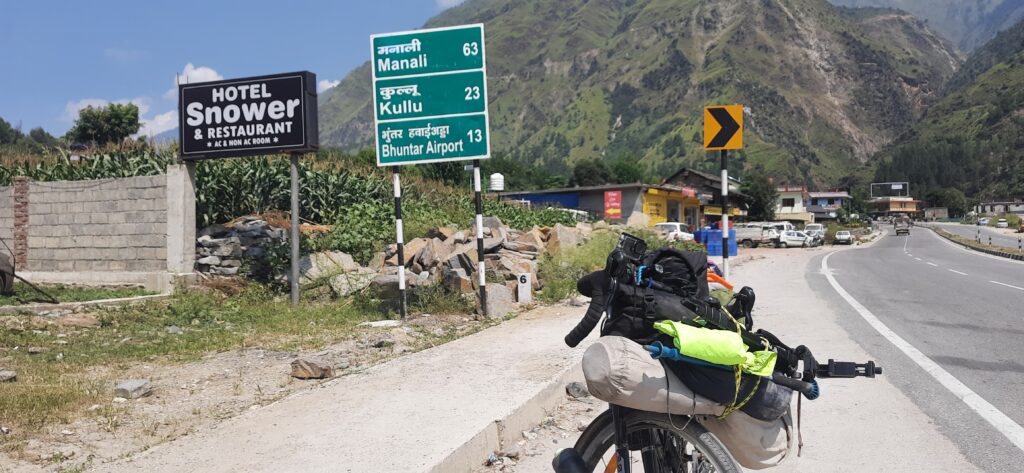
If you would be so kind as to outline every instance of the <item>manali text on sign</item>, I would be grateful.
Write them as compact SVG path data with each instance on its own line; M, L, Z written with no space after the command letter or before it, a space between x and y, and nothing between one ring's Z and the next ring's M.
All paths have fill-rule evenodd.
M622 191L604 191L604 215L606 220L619 220L622 216Z
M204 159L251 155L316 151L319 147L317 112L316 76L308 71L257 77L179 85L179 123L180 153L183 159Z
M455 161L486 158L490 156L483 24L375 35L371 36L374 114L377 140L377 158L379 166Z

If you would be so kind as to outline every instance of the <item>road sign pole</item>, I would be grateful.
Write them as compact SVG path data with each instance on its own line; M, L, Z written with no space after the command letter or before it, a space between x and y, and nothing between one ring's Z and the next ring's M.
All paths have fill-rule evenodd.
M407 302L405 274L404 241L404 237L401 202L400 166L393 166L393 183L395 203L396 243L397 249L400 302L400 316L401 320L405 320L407 313Z
M479 294L481 309L481 313L484 317L488 317L487 302L485 258L483 240L483 222L482 215L483 211L482 202L482 192L480 162L479 158L473 161L473 183L475 195L476 215L476 230L478 264Z
M291 158L291 237L291 274L290 289L291 303L294 307L299 304L300 294L299 284L300 274L299 268L300 250L299 213L299 154L292 153Z
M721 219L722 235L722 267L724 278L728 281L729 275L729 268L728 264L729 250L729 217L728 194L728 150L724 149L720 151L721 157L721 179L722 215Z

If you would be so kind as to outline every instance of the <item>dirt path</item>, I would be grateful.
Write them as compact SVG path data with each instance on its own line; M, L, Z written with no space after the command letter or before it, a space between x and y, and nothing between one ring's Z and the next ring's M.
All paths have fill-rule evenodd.
M0 453L0 473L60 471L109 461L136 453L234 417L246 411L258 409L290 394L319 387L324 381L295 379L290 376L290 363L299 358L318 360L336 368L339 377L350 375L399 356L443 343L492 325L462 316L417 316L400 327L388 328L360 327L357 337L316 351L304 352L272 351L256 347L208 355L201 361L184 364L143 363L121 372L118 366L92 373L98 378L117 367L119 378L148 378L154 387L153 395L135 400L114 399L90 407L87 416L62 425L54 425L41 435L32 437L20 452Z

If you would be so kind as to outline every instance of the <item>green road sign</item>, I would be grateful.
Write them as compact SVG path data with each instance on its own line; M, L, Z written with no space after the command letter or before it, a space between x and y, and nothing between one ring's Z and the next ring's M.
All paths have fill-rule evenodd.
M483 70L474 71L437 75L378 80L375 85L376 102L377 106L376 113L378 120L384 120L472 113L481 113L486 110L485 83Z
M490 153L483 24L377 35L371 36L374 111L376 124L378 165L383 166L488 158Z
M372 36L374 78L382 78L444 72L484 69L483 26L478 24L446 28L428 29L409 32L376 35Z
M377 150L379 166L384 166L461 160L488 155L488 133L486 116L482 114L472 115L386 122L377 123L378 146Z

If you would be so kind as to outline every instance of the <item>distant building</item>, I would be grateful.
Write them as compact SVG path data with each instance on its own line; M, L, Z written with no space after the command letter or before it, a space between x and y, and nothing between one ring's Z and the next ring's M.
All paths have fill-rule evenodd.
M1024 215L1024 201L1018 199L1011 201L997 201L983 202L975 206L974 210L979 214L997 214L1010 213L1018 215Z
M913 199L912 197L876 197L869 202L870 211L868 212L873 216L890 216L896 214L905 214L914 217L922 217L924 212L920 210L921 201Z
M692 229L698 229L718 220L721 213L720 203L721 179L717 176L684 168L658 184L633 183L525 191L509 191L498 193L500 199L528 203L532 206L549 206L584 211L592 218L598 220L605 218L606 192L621 192L621 213L618 221L633 226L647 227L664 222L682 222ZM737 183L730 183L729 202L731 216L745 216L749 197L739 191Z
M776 187L779 197L776 206L776 219L782 221L787 221L795 223L810 223L814 222L814 214L807 208L810 197L806 187L802 186L793 186L786 185Z
M826 192L809 192L808 194L810 201L809 205L818 207L829 210L836 210L844 207L852 201L852 197L845 191L830 191Z

